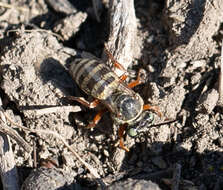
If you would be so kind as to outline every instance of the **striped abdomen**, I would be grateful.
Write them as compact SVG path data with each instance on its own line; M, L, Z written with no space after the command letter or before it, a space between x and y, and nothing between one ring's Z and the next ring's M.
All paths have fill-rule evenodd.
M102 62L92 59L80 59L71 65L70 69L70 73L73 78L75 81L84 92L91 95L96 98L102 100L104 100L112 94L114 90L118 87L119 83L119 79L117 75L113 72L112 73L111 69Z

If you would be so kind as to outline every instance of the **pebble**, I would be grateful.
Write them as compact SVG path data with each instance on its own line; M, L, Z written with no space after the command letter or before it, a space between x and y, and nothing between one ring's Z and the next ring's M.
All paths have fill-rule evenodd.
M78 172L77 172L79 175L83 173L84 171L85 170L81 167L79 167L78 170Z
M197 60L192 62L191 63L191 67L194 69L201 67L204 67L206 65L206 61L204 60Z
M73 176L68 173L67 173L60 169L54 168L46 168L42 167L32 171L28 177L27 177L23 184L21 189L24 190L54 190L58 189L65 190L71 189L80 190L81 188L78 184L74 183L73 178Z
M104 148L103 152L106 157L109 157L109 152L105 149Z
M147 180L140 180L132 179L128 179L123 181L117 182L113 184L108 187L108 190L122 190L126 189L131 190L161 190L159 186L155 183L151 181Z
M201 112L210 114L213 110L217 104L219 98L219 94L216 89L212 89L202 95L199 100L198 110L197 108L197 110Z
M198 125L204 126L209 120L209 115L200 113L195 117L195 121L196 120Z

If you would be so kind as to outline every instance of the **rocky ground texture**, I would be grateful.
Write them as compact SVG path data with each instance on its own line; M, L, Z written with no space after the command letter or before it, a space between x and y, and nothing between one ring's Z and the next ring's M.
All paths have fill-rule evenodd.
M126 136L125 144L131 150L127 153L116 146L118 141L117 126L113 125L109 114L105 114L97 127L91 130L84 127L92 120L97 110L90 110L75 102L69 100L68 96L82 96L90 98L79 89L69 74L69 65L78 57L86 57L93 56L104 59L103 50L109 35L109 15L112 11L107 0L100 1L78 0L63 1L47 0L28 1L22 0L4 0L0 5L0 64L1 78L0 95L4 112L16 123L30 129L26 130L13 128L32 150L27 152L17 139L9 135L17 174L18 186L24 189L43 188L49 176L49 189L63 188L68 189L91 189L102 188L106 185L111 189L169 189L206 190L211 189L218 190L223 189L223 93L220 88L221 78L220 66L221 62L221 48L223 33L223 0L207 1L178 0L180 1L166 0L151 1L141 0L135 1L134 6L136 17L136 40L137 44L133 49L133 62L128 64L129 80L134 80L139 69L143 69L145 76L145 82L133 89L141 95L146 103L158 106L163 115L162 119L155 115L155 123L135 139ZM69 146L65 145L57 135L41 132L42 130L55 132L60 135ZM80 157L93 168L90 172L79 158ZM42 165L42 160L50 160L48 164ZM16 125L8 121L6 125L12 127ZM75 156L70 150L71 147L79 156ZM2 183L4 188L3 172L1 171ZM97 179L91 174L96 171Z

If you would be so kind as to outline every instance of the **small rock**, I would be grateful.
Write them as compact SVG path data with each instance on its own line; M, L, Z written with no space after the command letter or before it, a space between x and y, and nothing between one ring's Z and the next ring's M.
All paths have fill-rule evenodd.
M115 190L113 189L118 190L128 189L135 190L161 190L157 184L152 182L153 181L142 180L128 179L123 181L117 182L113 184L108 187L108 190Z
M201 78L202 77L200 73L197 73L191 77L191 84L194 85L200 82Z
M94 152L98 152L98 148L96 144L91 144L90 146L90 150L92 150Z
M77 172L79 175L83 173L84 171L85 170L81 167L79 167L78 170L78 172Z
M192 61L191 63L191 67L194 69L201 67L204 67L206 65L206 61L204 60L195 60L197 61Z
M109 152L105 149L104 148L103 152L106 157L109 157Z
M125 159L126 152L123 150L117 148L113 154L112 155L112 162L115 169L118 170L120 169L123 163L124 157Z
M71 167L75 166L75 163L73 158L72 155L66 152L67 153L63 153L62 156L62 158L66 165Z
M23 184L21 189L24 190L46 190L44 189L50 190L63 189L63 190L71 188L71 186L76 190L81 189L81 188L78 184L74 183L73 182L74 179L73 178L70 174L66 173L62 170L57 168L46 168L42 167L32 171Z
M175 66L179 69L182 69L186 67L187 65L187 63L186 62L182 62L176 65L178 66Z
M217 91L218 90L212 89L202 95L199 100L199 104L197 110L198 111L205 113L206 113L210 114L217 104L219 97L219 95Z
M196 148L196 151L201 154L202 153L207 149L210 144L210 141L208 137L204 137L197 140Z
M99 142L104 140L105 136L104 138L104 135L96 135L98 136L94 136L94 139Z
M170 137L170 133L171 133L170 129L168 125L162 125L161 127L160 125L159 132L157 135L157 136L156 140L160 142L165 142L163 143L167 142L169 137Z
M73 14L68 16L56 23L56 24L53 30L54 30L55 33L59 33L63 38L65 40L69 40L70 38L71 37L75 35L79 30L80 25L86 20L87 16L87 14L85 13L79 12L75 14Z
M188 140L188 141L183 142L177 145L176 148L177 151L185 151L186 149L187 152L191 151L192 145L191 141Z
M209 116L206 114L199 113L195 118L195 120L196 120L198 125L203 126L209 121Z

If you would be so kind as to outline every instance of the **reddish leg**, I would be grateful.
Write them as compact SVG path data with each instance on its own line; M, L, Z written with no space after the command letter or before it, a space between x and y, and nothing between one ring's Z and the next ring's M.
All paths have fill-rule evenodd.
M100 103L99 100L95 99L93 102L89 102L82 97L77 97L69 96L68 99L76 101L89 108L93 108L98 107L96 106Z
M160 112L158 107L156 106L152 106L148 104L147 104L143 106L143 110L149 110L153 111L161 118L162 117L162 113Z
M128 76L124 74L119 77L120 81L125 81L127 77Z
M100 103L99 100L95 99L93 102L89 102L83 98L81 97L76 97L71 96L67 97L71 100L72 100L76 101L89 108L93 108L98 107L96 106ZM103 109L99 111L94 118L92 122L88 124L87 128L94 128L100 120L103 114L108 110L105 109Z
M137 76L137 79L129 83L128 86L129 88L133 88L138 85L142 83L142 81L140 75L140 69Z
M105 109L103 109L99 111L95 116L93 120L93 121L88 124L87 128L94 128L100 120L102 116L102 115L106 112L108 111Z
M115 67L125 72L124 73L124 74L120 76L120 80L123 81L125 81L127 77L126 72L127 74L127 70L117 61L115 59L111 53L109 51L105 45L105 51L107 55L111 61L114 67Z
M125 68L117 61L115 60L113 56L109 51L105 45L105 51L107 55L111 61L114 67L115 67L123 71L127 72Z
M121 125L118 130L118 135L120 140L119 141L120 148L128 152L129 152L129 149L128 148L124 146L124 140L123 136L126 128L126 125Z

